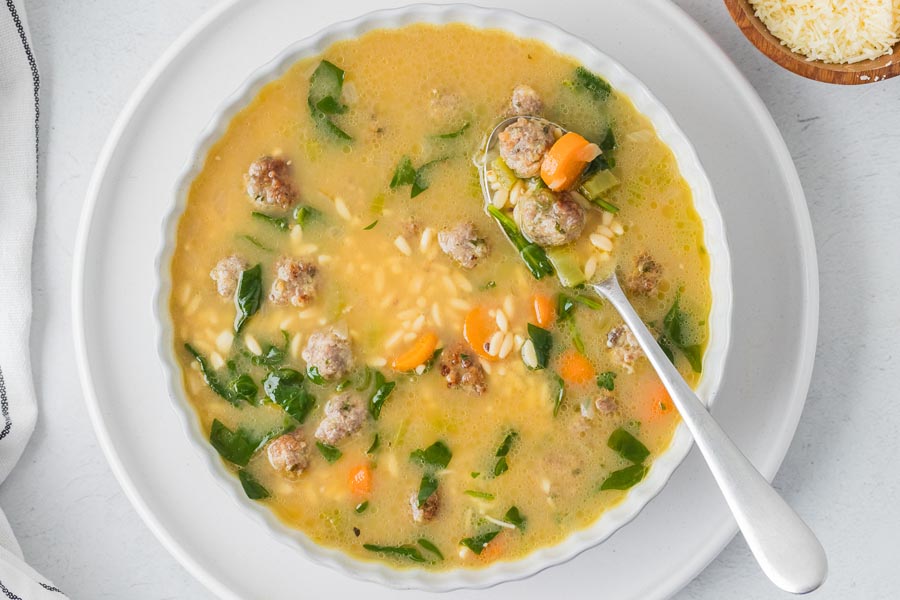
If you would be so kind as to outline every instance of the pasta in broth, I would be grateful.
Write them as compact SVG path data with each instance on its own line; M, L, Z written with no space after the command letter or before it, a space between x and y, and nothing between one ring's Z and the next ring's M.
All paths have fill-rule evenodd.
M679 417L654 373L612 307L581 294L576 284L618 270L631 299L689 383L699 379L711 299L702 225L672 154L629 100L597 76L539 42L460 25L413 25L336 43L321 56L300 60L242 109L212 148L192 185L178 228L170 305L185 391L212 443L251 498L318 543L341 549L354 557L432 569L482 566L498 560L513 560L593 523L644 477L654 458L666 450ZM492 212L486 211L473 161L490 129L505 116L537 114L559 122L579 140L525 118L507 127L488 169Z

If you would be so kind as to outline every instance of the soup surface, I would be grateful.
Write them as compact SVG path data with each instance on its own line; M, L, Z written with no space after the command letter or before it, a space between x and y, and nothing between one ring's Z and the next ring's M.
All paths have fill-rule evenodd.
M374 32L333 45L323 56L300 60L235 116L194 181L178 228L170 306L185 390L210 440L251 498L315 541L360 558L434 569L478 567L500 560L513 560L591 524L626 495L667 447L679 418L658 379L615 311L577 286L615 270L638 311L691 385L699 379L711 300L702 225L672 154L631 102L601 79L539 42L460 25L416 26ZM505 116L541 114L584 139L524 119L511 124L490 156L485 184L492 194L492 213L486 212L477 169L486 134ZM496 218L513 227L511 244Z

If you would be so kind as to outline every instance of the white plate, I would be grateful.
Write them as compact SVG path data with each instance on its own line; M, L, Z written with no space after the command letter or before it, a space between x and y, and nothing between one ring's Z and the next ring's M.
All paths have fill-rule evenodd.
M263 0L225 4L187 32L157 64L131 99L101 156L88 195L75 264L73 318L85 396L101 445L132 503L161 541L191 572L223 598L278 598L360 595L375 599L396 597L396 592L340 577L325 568L309 564L272 538L223 493L189 444L168 404L167 392L155 353L151 317L157 232L183 161L217 107L253 70L290 43L336 21L367 11L362 1L304 7L289 0ZM533 1L515 3L516 10L547 19L587 39L633 72L660 98L695 144L715 188L728 229L735 283L734 344L715 414L756 465L771 478L780 463L796 427L810 377L815 342L818 301L814 245L801 188L784 144L758 97L700 29L668 2L601 0L588 13L574 0L557 0L552 6ZM693 452L665 489L637 519L600 547L525 582L505 585L490 592L497 598L542 597L577 583L616 598L656 598L668 596L692 578L728 542L735 527L697 453ZM479 592L458 592L457 598L476 597Z
M686 424L679 424L667 451L656 459L644 480L630 490L624 500L587 527L571 533L561 543L540 548L516 561L499 561L483 569L458 569L436 572L413 568L398 571L381 561L360 561L335 548L324 548L296 530L286 527L265 505L248 500L238 480L224 466L216 450L207 442L207 435L185 394L169 308L172 286L171 263L176 244L177 226L186 205L191 184L203 168L211 146L223 136L235 114L249 103L266 83L284 75L299 59L321 54L336 41L355 38L375 29L403 27L411 23L441 24L462 22L483 29L499 28L523 38L539 39L607 80L616 90L624 94L653 125L659 138L672 150L681 173L692 191L694 204L704 224L704 242L711 259L709 279L713 300L709 316L710 335L703 361L704 369L695 392L708 406L722 382L731 329L732 279L724 226L710 183L692 146L659 101L632 74L582 40L546 22L528 18L511 11L457 4L441 5L416 4L398 9L375 11L353 20L339 23L294 44L254 72L244 84L225 101L194 146L186 165L174 184L169 211L163 223L158 271L160 284L156 295L159 353L166 374L170 396L183 421L186 434L224 489L275 536L308 558L354 577L394 587L438 591L485 587L530 576L550 566L559 564L600 543L634 518L663 487L691 449L692 440Z

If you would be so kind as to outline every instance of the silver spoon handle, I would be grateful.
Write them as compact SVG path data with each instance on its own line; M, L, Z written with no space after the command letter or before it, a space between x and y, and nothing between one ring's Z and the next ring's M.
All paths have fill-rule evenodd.
M625 296L614 274L605 280L592 286L598 294L606 298L616 309L631 330L668 391L682 418L690 430L728 504L751 551L770 580L785 591L801 594L815 590L824 582L827 572L827 561L823 547L810 529L752 465L712 417L667 357Z

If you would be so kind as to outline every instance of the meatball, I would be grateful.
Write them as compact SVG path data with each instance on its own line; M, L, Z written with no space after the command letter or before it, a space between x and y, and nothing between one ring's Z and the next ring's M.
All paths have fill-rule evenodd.
M520 118L505 128L498 136L500 154L505 163L521 178L529 178L539 175L542 161L546 152L553 144L555 140L549 125L530 119Z
M662 267L646 252L642 252L635 260L635 268L633 272L628 275L625 281L626 288L631 292L637 295L647 295L653 292L656 288L662 276Z
M275 263L275 278L272 284L269 298L272 303L279 305L290 304L297 307L305 307L315 299L317 283L318 267L312 262L299 261L289 257L283 257Z
M458 388L475 395L482 395L487 389L485 372L473 350L466 344L460 342L444 349L440 357L440 373L446 379L448 388Z
M490 249L485 239L480 236L475 226L470 221L459 224L451 229L438 232L438 242L444 253L454 260L461 266L467 269L475 267L479 260L487 256Z
M529 86L524 84L520 84L515 87L512 93L510 105L510 114L519 116L528 115L540 115L543 110L543 101L535 90Z
M353 367L353 359L350 341L346 333L341 332L334 328L328 328L315 332L310 336L304 349L301 354L308 367L316 369L321 377L327 380L332 380L340 378L348 374Z
M367 408L364 399L354 392L344 392L332 398L327 402L324 409L325 417L319 425L315 433L316 439L331 445L335 445L361 428L367 417Z
M565 245L577 239L581 234L585 224L585 212L581 205L572 199L568 194L558 195L545 189L539 189L519 198L514 215L522 233L530 241L538 245L546 247Z
M599 414L607 416L613 414L618 410L618 404L614 396L610 394L602 394L594 399L594 405Z
M276 206L280 208L289 208L298 197L290 177L290 166L286 160L269 156L264 156L251 163L245 178L247 194L257 202L265 206Z
M235 292L239 278L242 272L248 268L249 264L242 258L236 255L222 258L211 271L210 276L216 283L216 288L219 295L223 297L231 297Z
M291 478L301 474L309 466L309 447L301 430L294 431L281 435L270 442L267 448L267 455L270 465L283 476Z
M433 520L439 511L440 503L439 491L435 490L425 501L420 507L417 492L412 493L409 500L413 521L420 524Z
M623 324L612 329L608 332L607 339L607 347L611 349L615 357L627 372L633 372L633 366L636 361L645 355L644 354L632 332L627 325Z

